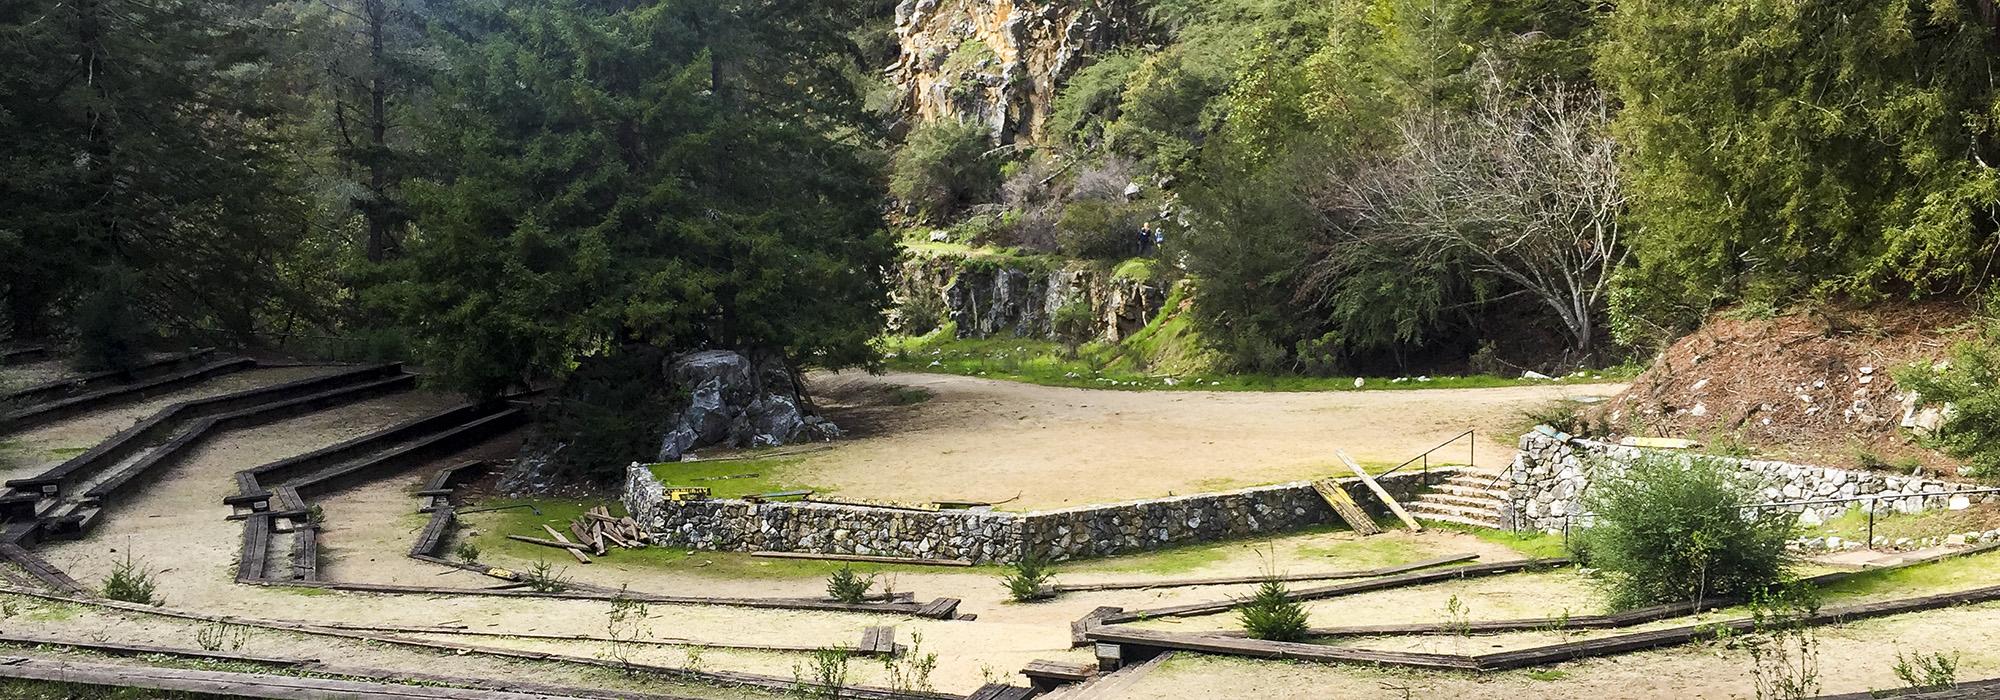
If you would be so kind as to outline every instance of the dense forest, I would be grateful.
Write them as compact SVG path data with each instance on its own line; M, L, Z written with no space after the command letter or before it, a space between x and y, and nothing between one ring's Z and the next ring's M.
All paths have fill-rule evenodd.
M1990 277L2000 213L1996 11L1989 0L1781 3L1746 0L1154 0L1139 4L1131 39L1069 73L1037 143L1009 143L973 122L904 120L881 96L895 5L874 1L518 0L17 0L0 9L0 243L8 334L73 340L89 364L115 366L154 342L217 343L344 358L418 360L442 384L484 397L558 379L631 350L758 349L816 369L874 363L901 229L959 226L978 244L1115 260L1139 227L1160 228L1164 254L1195 292L1191 315L1205 343L1237 371L1337 375L1527 351L1562 369L1644 356L1722 307L1974 296Z

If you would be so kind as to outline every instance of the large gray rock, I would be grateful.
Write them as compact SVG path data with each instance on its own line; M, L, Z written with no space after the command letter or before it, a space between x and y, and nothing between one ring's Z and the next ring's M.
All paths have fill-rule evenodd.
M687 394L687 402L672 415L660 442L659 461L677 461L691 451L712 446L769 447L807 440L823 440L838 436L838 428L801 405L797 380L783 362L774 357L755 360L741 353L725 350L708 350L683 355L671 360L667 375L674 386Z

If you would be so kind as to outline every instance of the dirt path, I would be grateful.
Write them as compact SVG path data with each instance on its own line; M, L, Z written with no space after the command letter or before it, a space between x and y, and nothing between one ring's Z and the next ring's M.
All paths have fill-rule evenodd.
M14 435L8 442L10 461L0 465L0 479L13 479L36 474L95 445L103 440L172 404L332 373L341 368L329 367L294 367L251 370L223 375L183 389L135 402L127 403L48 424Z
M1511 460L1514 436L1503 435L1523 410L1561 397L1617 394L1623 385L1544 386L1485 389L1286 393L1234 392L1134 392L1061 388L947 375L894 373L878 376L849 372L816 376L816 397L852 435L782 470L794 482L827 488L846 496L918 502L940 499L1001 500L1020 495L1007 509L1024 510L1157 497L1282 482L1344 472L1332 452L1339 448L1367 463L1393 466L1470 428L1480 432L1476 462L1494 470ZM1438 453L1441 460L1464 463L1469 451L1462 444ZM925 391L931 398L910 403Z

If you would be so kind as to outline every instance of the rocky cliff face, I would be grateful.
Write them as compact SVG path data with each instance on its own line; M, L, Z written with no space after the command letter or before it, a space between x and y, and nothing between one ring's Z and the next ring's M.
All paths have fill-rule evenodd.
M1059 85L1093 55L1129 38L1138 16L1133 0L903 0L896 10L896 31L901 49L901 59L888 70L889 78L903 89L903 111L920 122L952 117L987 124L997 143L1038 140Z
M1054 311L1078 299L1089 306L1096 321L1095 338L1114 343L1141 329L1160 311L1167 295L1162 287L1150 282L1120 278L1103 268L1085 263L1072 263L1052 269L1031 263L972 263L956 258L920 258L905 262L897 292L899 324L917 316L909 310L917 305L941 310L936 315L956 323L960 337L986 337L1008 335L1032 338L1052 338Z

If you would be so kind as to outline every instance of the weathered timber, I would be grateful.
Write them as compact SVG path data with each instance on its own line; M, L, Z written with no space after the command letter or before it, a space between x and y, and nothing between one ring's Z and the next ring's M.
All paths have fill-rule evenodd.
M59 569L25 547L13 542L0 542L0 558L15 565L43 584L57 591L70 594L89 595L91 591Z
M1336 450L1337 457L1349 467L1357 476L1386 506L1398 518L1413 532L1422 532L1423 528L1396 500L1388 491L1384 488L1360 465L1343 451Z
M174 374L120 386L45 401L14 410L0 416L0 430L17 431L60 420L122 402L136 400L173 391L215 376L254 368L258 363L246 358L231 358Z
M148 615L280 629L308 634L360 640L461 654L477 654L510 659L564 663L658 674L664 677L765 689L782 693L793 690L794 679L726 671L691 671L686 669L525 650L439 642L400 636L333 629L298 621L272 620L200 613L159 606L152 606L101 599L70 596L29 589L0 586L0 592ZM840 697L861 700L958 700L959 696L940 693L900 691L866 687L849 687L841 691Z
M1094 642L1118 644L1127 650L1178 650L1254 658L1295 660L1328 663L1362 663L1433 669L1475 671L1480 670L1476 659L1466 655L1399 652L1333 647L1318 645L1167 632L1119 625L1107 625L1092 631L1089 635Z
M1478 554L1458 554L1397 566L1358 571L1284 574L1273 576L1250 576L1180 579L1141 580L1114 582L1051 585L1050 590L1054 592L1076 592L1144 589L1261 583L1272 579L1289 582L1369 578L1393 575L1451 564L1461 563L1478 559Z
M313 622L314 626L330 629L367 632L548 640L559 641L613 642L646 646L697 647L754 651L797 653L807 653L823 650L826 646L767 644L704 640L668 637L646 637L633 639L598 635L479 629L442 625L383 625L325 622ZM892 639L887 646L863 646L850 649L854 654L862 656L891 656L896 650ZM864 645L869 640L864 636ZM892 628L872 628L868 630Z
M752 557L840 561L933 566L964 567L974 566L972 562L964 560L926 559L864 555L773 551L756 551L751 553Z
M584 547L571 543L518 535L506 535L507 539L575 552L580 552Z
M1362 580L1322 587L1295 590L1288 593L1288 599L1296 601L1312 600L1475 577L1487 576L1563 566L1570 563L1569 558L1550 558L1478 564ZM1227 600L1182 605L1121 613L1103 620L1107 624L1117 624L1155 617L1180 617L1204 615L1229 611L1241 605L1243 600Z
M965 700L1028 700L1041 694L1036 689L1015 686L999 683L988 683L967 696Z
M1334 479L1326 478L1312 482L1313 489L1354 532L1364 536L1380 534L1382 530L1365 511L1359 507L1341 484Z
M896 601L852 604L809 598L741 598L678 596L600 589L579 589L573 584L572 590L553 592L417 586L329 581L276 581L265 579L242 581L253 584L319 588L340 591L397 595L500 597L614 601L629 600L647 603L825 611L859 613L905 615L949 620L959 603L958 599L940 598L921 605Z
M446 537L455 521L455 513L451 507L441 507L433 510L430 517L410 551L410 556L418 556L422 555L435 556L439 555Z
M477 690L265 674L167 668L130 664L116 664L12 656L0 658L0 677L57 682L66 684L210 694L232 697L272 698L282 700L323 700L327 698L356 698L470 700L549 700L567 697L491 690Z
M291 577L295 580L304 581L318 580L318 527L310 523L293 531L293 550L292 554L293 566Z
M261 581L266 578L268 570L268 560L271 532L271 518L260 515L244 520L241 550L239 554L237 580L241 582Z
M1122 608L1114 606L1100 606L1071 623L1071 649L1089 645L1087 633L1101 624L1105 618L1117 615L1122 612Z
M126 369L113 369L44 382L17 389L0 396L0 400L18 406L48 402L108 386L133 383L152 378L186 364L204 361L214 352L212 348L200 348L145 361Z
M580 564L592 564L591 558L584 553L588 548L569 542L564 535L544 523L541 527L567 550Z
M155 655L249 663L280 667L294 667L317 663L320 659L261 655L243 652L239 650L226 652L209 650L57 637L27 632L0 632L0 644L19 646L56 646L88 650L118 656L136 656Z

